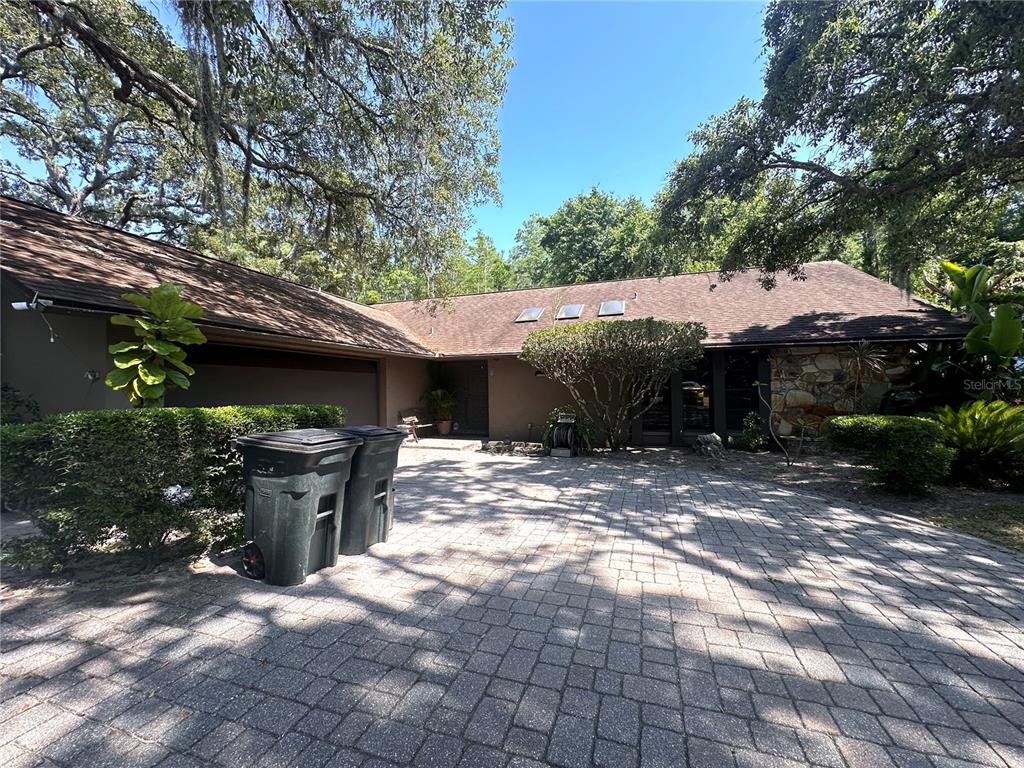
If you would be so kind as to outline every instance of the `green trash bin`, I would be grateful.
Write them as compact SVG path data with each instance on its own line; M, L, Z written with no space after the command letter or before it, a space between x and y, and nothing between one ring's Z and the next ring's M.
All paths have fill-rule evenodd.
M303 583L310 572L336 565L342 524L345 487L351 472L353 455L362 442L360 438L337 429L319 429L309 428L237 437L236 446L242 453L245 482L245 536L257 548L253 556L261 559L266 581L273 585L289 586Z
M342 519L340 554L353 555L365 553L370 546L387 540L393 521L393 479L398 457L398 450L406 434L396 428L369 426L347 427L343 431L363 441L353 457L351 476L345 490L345 513Z

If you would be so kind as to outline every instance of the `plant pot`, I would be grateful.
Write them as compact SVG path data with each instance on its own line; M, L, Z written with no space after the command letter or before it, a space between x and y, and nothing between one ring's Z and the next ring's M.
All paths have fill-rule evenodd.
M443 436L449 434L451 430L452 422L451 420L445 420L443 421L437 421L436 425L438 433Z

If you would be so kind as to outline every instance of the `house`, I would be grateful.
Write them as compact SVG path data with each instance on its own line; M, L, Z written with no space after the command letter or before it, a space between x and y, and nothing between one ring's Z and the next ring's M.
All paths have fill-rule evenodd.
M391 314L228 263L7 198L0 198L0 294L2 298L0 365L3 380L36 399L43 412L127 406L125 395L107 389L102 379L113 366L106 346L127 337L125 329L110 325L109 315L137 309L120 298L122 292L144 290L166 281L183 285L183 295L206 309L201 326L210 343L189 349L189 363L198 370L189 391L172 390L165 399L168 405L323 403L346 405L351 423L394 422L396 409L417 401L428 382L426 364L435 354ZM12 309L13 302L53 302L41 311Z
M108 316L133 309L119 295L170 281L184 286L184 295L206 309L201 326L210 342L189 352L197 373L189 390L169 393L168 405L316 402L344 404L352 422L396 423L400 411L419 406L420 395L430 386L443 386L455 392L457 433L499 439L537 439L548 411L569 401L567 390L516 357L527 334L536 328L587 320L649 317L703 322L708 331L704 357L691 370L674 373L656 405L632 427L635 444L686 444L699 432L738 432L747 413L767 414L770 400L783 433L811 428L827 415L873 406L905 376L909 343L963 337L964 321L838 261L807 264L805 280L780 280L776 289L765 291L752 273L721 283L716 273L698 273L458 296L447 302L397 302L366 306L176 247L90 223L8 198L0 198L0 269L2 273L2 380L36 399L44 411L126 406L124 395L107 390L101 379L111 365L106 345L123 338ZM849 362L863 341L886 353L885 371L864 380L851 381Z

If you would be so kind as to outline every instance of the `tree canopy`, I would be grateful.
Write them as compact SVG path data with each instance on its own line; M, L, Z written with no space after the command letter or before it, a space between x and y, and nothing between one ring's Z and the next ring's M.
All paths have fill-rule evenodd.
M467 205L496 195L496 111L504 95L511 30L496 1L394 3L389 0L269 0L175 0L176 31L163 27L137 0L17 0L3 4L0 60L5 126L25 159L48 163L46 180L32 179L30 168L4 169L10 185L50 197L49 204L114 223L135 223L123 213L133 195L142 195L150 206L176 200L178 211L211 211L220 243L242 248L251 258L275 258L279 246L314 255L318 249L343 254L348 269L395 256L426 266L444 257L453 232L462 231ZM62 113L83 123L91 146L56 147L37 127ZM261 223L281 221L266 251L254 253ZM140 147L142 172L128 173L134 144ZM167 164L166 148L175 149L176 162ZM232 242L240 230L248 242Z
M677 164L653 203L593 188L523 222L512 249L502 254L484 234L464 238L470 205L497 196L497 115L510 65L511 24L500 17L500 0L397 2L381 0L169 0L165 26L142 0L11 0L0 5L0 129L18 157L0 160L0 191L106 224L147 234L319 288L372 301L676 273L696 269L760 269L766 286L810 260L836 257L901 286L919 290L944 280L941 261L989 265L999 274L1024 274L1024 4L934 0L893 3L865 0L818 3L772 2L765 11L764 96L743 100L693 133L694 153Z
M649 207L635 197L619 199L596 188L564 202L557 211L541 220L543 234L539 243L549 256L545 279L552 284L566 284L649 274L656 260L652 252L651 236L654 230L654 221Z
M191 228L208 220L202 201L201 182L194 159L160 120L149 120L143 110L115 98L116 80L79 47L62 44L61 39L41 37L29 8L7 3L0 10L0 130L18 154L16 158L0 160L0 188L7 193L107 225L181 242ZM119 24L119 34L135 34L152 42L169 67L186 67L186 54L171 44L160 45L159 24L147 12L126 3L112 22Z
M800 263L842 250L848 237L880 232L897 267L894 281L909 285L909 274L928 254L967 238L982 243L993 235L984 220L1005 207L1024 181L1024 7L1017 3L977 3L964 0L890 3L850 0L832 3L772 2L765 14L766 62L762 99L741 99L732 109L706 123L691 136L698 151L678 164L661 199L660 216L665 227L697 243L720 230L708 213L726 202L744 207L745 221L730 237L721 266L727 271L756 266L769 284L778 271L798 272Z
M465 257L456 273L456 293L463 294L505 290L514 287L512 267L495 245L492 239L478 230L468 244Z

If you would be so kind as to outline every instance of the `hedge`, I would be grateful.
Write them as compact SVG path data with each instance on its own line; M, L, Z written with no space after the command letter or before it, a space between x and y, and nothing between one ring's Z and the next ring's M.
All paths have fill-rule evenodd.
M234 438L245 434L308 427L342 426L346 411L338 406L279 405L202 408L149 408L75 412L53 415L40 422L0 427L0 458L4 478L3 503L30 513L41 532L40 536L16 541L3 556L14 565L44 564L57 568L73 556L104 543L117 542L146 552L153 562L171 534L180 533L203 545L240 538L243 495L240 454L233 447Z
M886 488L895 492L910 493L922 493L930 485L941 481L948 477L955 452L944 444L942 429L935 421L927 418L907 416L869 415L865 416L836 416L825 421L825 433L830 443L836 448L864 452L869 455L877 476Z

